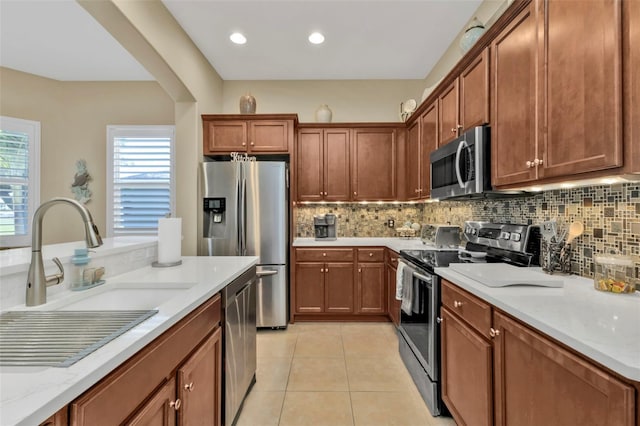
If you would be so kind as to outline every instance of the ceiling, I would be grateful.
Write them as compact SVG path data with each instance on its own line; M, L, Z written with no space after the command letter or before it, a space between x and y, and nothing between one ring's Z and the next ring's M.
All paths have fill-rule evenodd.
M224 80L389 79L421 79L425 77L479 6L482 0L318 0L258 1L234 0L161 0ZM64 81L152 80L152 76L103 28L74 0L46 0L40 1L0 0L0 65L26 72ZM321 31L327 39L323 45L311 45L306 38L312 31ZM244 46L230 43L229 35L235 31L243 32L248 40Z

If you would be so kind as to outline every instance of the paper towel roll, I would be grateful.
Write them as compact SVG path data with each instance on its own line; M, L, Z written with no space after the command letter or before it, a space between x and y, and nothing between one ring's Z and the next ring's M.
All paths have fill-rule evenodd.
M158 221L158 264L167 264L177 262L181 259L181 218L160 218Z

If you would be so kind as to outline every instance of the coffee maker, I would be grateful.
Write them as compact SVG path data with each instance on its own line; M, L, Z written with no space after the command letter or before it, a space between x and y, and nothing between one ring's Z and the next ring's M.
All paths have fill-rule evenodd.
M326 214L322 215L314 215L314 230L315 240L319 240L326 241L336 240L336 216L333 214Z

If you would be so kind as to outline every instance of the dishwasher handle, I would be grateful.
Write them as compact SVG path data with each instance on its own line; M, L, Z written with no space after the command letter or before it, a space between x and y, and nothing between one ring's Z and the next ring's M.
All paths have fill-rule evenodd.
M255 275L259 278L266 276L270 276L275 275L279 272L276 270L268 270L264 271L257 271Z

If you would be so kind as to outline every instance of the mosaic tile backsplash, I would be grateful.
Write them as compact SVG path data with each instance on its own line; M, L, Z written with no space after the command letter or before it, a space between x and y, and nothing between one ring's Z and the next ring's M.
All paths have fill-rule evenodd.
M475 220L510 223L536 224L546 220L557 219L560 230L568 228L571 222L579 220L585 224L585 233L574 241L571 263L572 272L587 277L592 277L595 270L593 255L605 253L625 254L635 257L635 267L628 270L627 275L640 283L640 183L622 184L547 191L528 197L499 200L447 201L437 203L415 204L406 203L366 204L353 203L304 205L296 207L296 237L313 237L313 218L314 214L335 213L338 219L337 232L338 237L393 237L397 235L395 229L387 227L387 220L393 219L397 228L406 222L431 223L446 223L462 226L466 220Z

